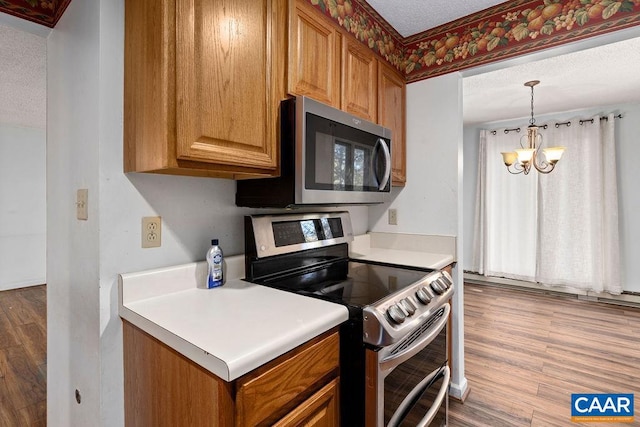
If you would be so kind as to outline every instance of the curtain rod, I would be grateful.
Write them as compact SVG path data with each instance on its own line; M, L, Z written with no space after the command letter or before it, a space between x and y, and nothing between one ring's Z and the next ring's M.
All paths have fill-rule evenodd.
M559 122L554 124L556 128L558 128L563 125L567 126L567 127L571 126L571 120L566 122ZM518 128L505 129L503 133L507 134L510 132L514 131L518 133L522 130L519 126ZM581 125L587 122L593 123L595 119L582 119L578 121L580 125ZM598 119L608 121L608 116L602 116ZM623 118L622 114L614 115L614 119L619 117L619 119ZM548 125L546 124L539 127L543 129L547 129ZM495 129L490 132L494 135L498 132Z

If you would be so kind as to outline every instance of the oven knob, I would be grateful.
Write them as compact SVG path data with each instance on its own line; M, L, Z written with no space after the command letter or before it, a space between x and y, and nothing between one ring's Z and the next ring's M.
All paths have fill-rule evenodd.
M390 306L387 311L387 315L392 322L398 324L399 324L403 323L406 317L398 305L394 304L395 305Z
M412 301L407 298L404 298L400 303L404 309L408 314L410 316L414 314L416 310L416 306L412 303Z
M447 289L450 288L453 283L448 277L444 276L443 275L441 279L446 285Z
M430 284L430 285L432 289L436 294L440 295L444 293L444 291L441 287L439 283L436 282L438 281L432 281Z
M441 278L436 279L436 281L440 286L443 290L444 291L446 291L449 287L448 283L445 281L443 277L439 277Z
M431 300L431 298L429 294L426 289L427 288L420 288L416 293L416 297L422 304L427 305Z

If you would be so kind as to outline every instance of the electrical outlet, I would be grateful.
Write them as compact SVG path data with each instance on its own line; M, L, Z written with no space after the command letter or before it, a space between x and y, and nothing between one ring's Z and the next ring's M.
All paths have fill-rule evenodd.
M395 209L389 209L388 212L388 224L391 225L397 225L397 210Z
M154 217L142 217L142 248L161 247L161 216L156 216Z
M88 189L77 189L77 198L76 202L77 212L77 220L88 220Z

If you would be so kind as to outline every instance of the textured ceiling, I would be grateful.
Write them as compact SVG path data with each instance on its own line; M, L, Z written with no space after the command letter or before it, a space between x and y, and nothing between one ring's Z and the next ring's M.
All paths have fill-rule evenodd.
M463 78L463 103L464 119L466 124L491 122L525 117L530 115L530 89L523 84L531 80L538 80L542 82L534 88L534 112L536 116L551 113L563 112L610 105L640 102L640 38L633 38L597 47L527 63L469 77Z
M401 36L407 37L441 25L496 5L504 1L486 0L439 0L435 1L419 0L366 0Z

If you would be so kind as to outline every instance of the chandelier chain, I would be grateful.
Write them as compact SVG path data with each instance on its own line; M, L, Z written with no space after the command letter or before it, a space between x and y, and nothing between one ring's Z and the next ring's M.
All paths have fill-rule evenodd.
M535 124L534 111L534 88L532 84L531 89L531 114L530 125L534 125Z

